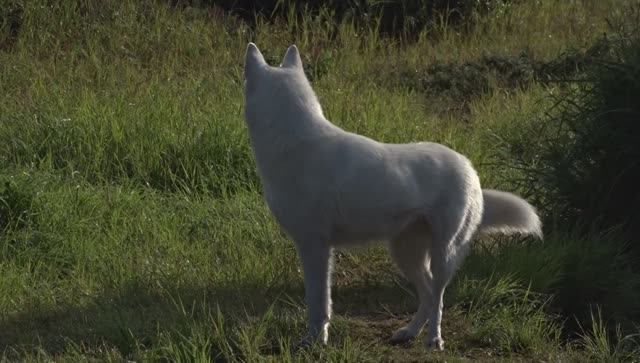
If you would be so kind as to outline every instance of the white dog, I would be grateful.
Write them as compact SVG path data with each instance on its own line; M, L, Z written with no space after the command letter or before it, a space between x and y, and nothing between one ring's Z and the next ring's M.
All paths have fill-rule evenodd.
M266 202L280 225L294 241L303 266L306 300L308 307L309 329L302 345L318 341L326 345L331 312L330 279L332 264L332 249L375 241L386 241L393 259L405 277L416 287L419 298L419 308L412 320L393 335L392 341L399 342L415 338L429 319L427 345L442 351L441 324L444 290L467 251L471 239L478 233L494 232L531 234L542 237L541 223L533 207L515 195L499 191L481 189L478 175L466 157L442 145L433 143L385 144L340 129L325 118L320 104L303 71L301 58L295 44L289 47L281 65L277 67L268 66L255 44L249 42L245 57L245 116Z

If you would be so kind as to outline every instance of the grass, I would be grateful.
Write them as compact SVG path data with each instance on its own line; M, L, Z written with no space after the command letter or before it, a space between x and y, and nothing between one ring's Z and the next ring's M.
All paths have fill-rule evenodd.
M1 0L0 9L22 9L20 30L15 40L0 10L0 157L0 358L7 361L156 361L470 361L592 361L637 359L633 320L640 276L627 268L615 236L594 236L589 242L562 231L552 231L544 243L514 240L480 240L447 293L443 332L448 348L442 355L427 351L420 340L402 347L388 343L391 333L409 319L417 304L413 289L401 278L381 247L338 253L334 283L335 316L328 348L291 353L291 345L305 332L302 276L293 245L279 230L263 202L243 120L242 75L243 54L247 41L255 41L272 64L277 63L289 43L296 43L328 117L342 127L387 142L438 141L465 153L476 165L486 187L517 188L492 163L499 137L516 132L549 102L544 96L561 90L533 79L512 88L490 75L473 99L411 87L435 63L457 65L441 77L459 79L460 65L490 56L516 57L523 52L540 61L552 61L569 49L586 49L607 29L606 16L617 11L616 0L596 2L514 2L478 19L473 32L463 33L443 22L411 42L382 37L375 31L343 23L333 32L326 14L269 22L259 17L254 28L207 6L174 8L162 1L52 2ZM588 315L593 304L602 304L602 315ZM581 315L579 335L569 329ZM393 78L399 70L407 82ZM610 270L611 259L621 263Z

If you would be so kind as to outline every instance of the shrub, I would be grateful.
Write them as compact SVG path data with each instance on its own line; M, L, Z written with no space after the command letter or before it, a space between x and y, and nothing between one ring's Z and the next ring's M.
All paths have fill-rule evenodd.
M485 14L494 9L509 3L509 0L478 0L474 1L464 0L390 0L383 1L375 0L333 0L315 1L293 0L262 0L258 1L242 0L170 0L174 6L208 6L220 8L235 15L251 24L255 21L256 15L260 15L278 18L287 17L291 8L302 9L313 12L317 12L323 9L332 13L336 23L343 21L350 21L360 26L376 26L382 34L393 35L416 36L422 28L434 26L441 22L454 25L471 25L475 13Z
M560 81L560 92L554 95L555 103L537 122L533 122L519 134L509 136L505 141L501 157L507 160L508 173L512 178L514 170L522 176L518 186L542 211L549 221L556 225L582 225L584 233L595 229L606 230L619 226L629 237L640 231L640 215L634 211L640 200L640 92L640 34L634 25L632 29L622 27L616 36L603 39L608 45L606 51L596 55L589 61L583 76L576 79ZM640 244L634 240L635 248L640 254Z

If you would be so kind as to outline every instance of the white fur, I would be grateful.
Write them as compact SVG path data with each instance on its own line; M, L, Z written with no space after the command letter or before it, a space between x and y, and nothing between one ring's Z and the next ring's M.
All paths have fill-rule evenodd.
M293 44L288 50L280 67L268 66L256 45L250 42L245 55L245 115L266 201L278 222L295 243L304 271L305 291L309 312L309 331L303 342L310 343L317 340L326 344L331 313L330 279L333 248L366 243L370 241L387 241L392 257L402 272L416 287L420 301L419 309L410 323L394 334L392 341L408 340L419 334L426 322L430 321L427 342L429 346L443 349L440 327L442 315L444 289L466 253L470 241L476 232L526 233L541 236L540 221L533 208L527 202L512 194L481 189L479 178L470 161L462 155L442 145L433 143L385 144L340 129L325 118L317 98L303 71L298 49Z

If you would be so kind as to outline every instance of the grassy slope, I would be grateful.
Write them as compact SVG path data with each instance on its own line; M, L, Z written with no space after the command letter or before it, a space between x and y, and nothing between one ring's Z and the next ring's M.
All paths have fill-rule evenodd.
M585 47L605 29L603 15L613 2L525 2L482 19L475 33L463 36L444 26L438 35L426 34L416 43L403 47L371 34L356 34L349 25L341 26L336 39L330 39L323 19L261 25L254 31L210 9L170 9L161 3L109 2L98 5L76 5L72 2L44 6L38 1L25 1L24 21L17 43L0 52L0 182L0 277L0 351L5 359L62 360L98 359L191 360L216 358L250 360L292 360L288 345L302 334L305 326L301 276L292 244L281 234L262 202L242 115L242 57L247 40L256 41L271 63L277 63L289 43L298 43L328 117L344 128L390 142L427 140L445 143L468 155L478 165L483 182L490 186L499 182L487 164L498 133L508 133L541 107L539 99L550 90L535 84L525 89L496 89L468 102L465 111L445 112L452 101L386 82L396 64L413 73L430 63L472 60L484 54L516 55L525 50L542 59L551 59L569 47ZM528 290L547 292L558 271L542 270L517 258L519 249L508 246L498 250L490 248L475 252L448 292L444 322L445 354L428 353L419 341L405 347L391 347L386 339L409 317L416 304L414 294L392 266L381 248L338 255L335 277L335 317L329 348L297 353L301 360L450 360L587 359L587 353L566 344L560 337L559 323L544 307L548 297ZM558 255L551 249L535 263L548 265Z

